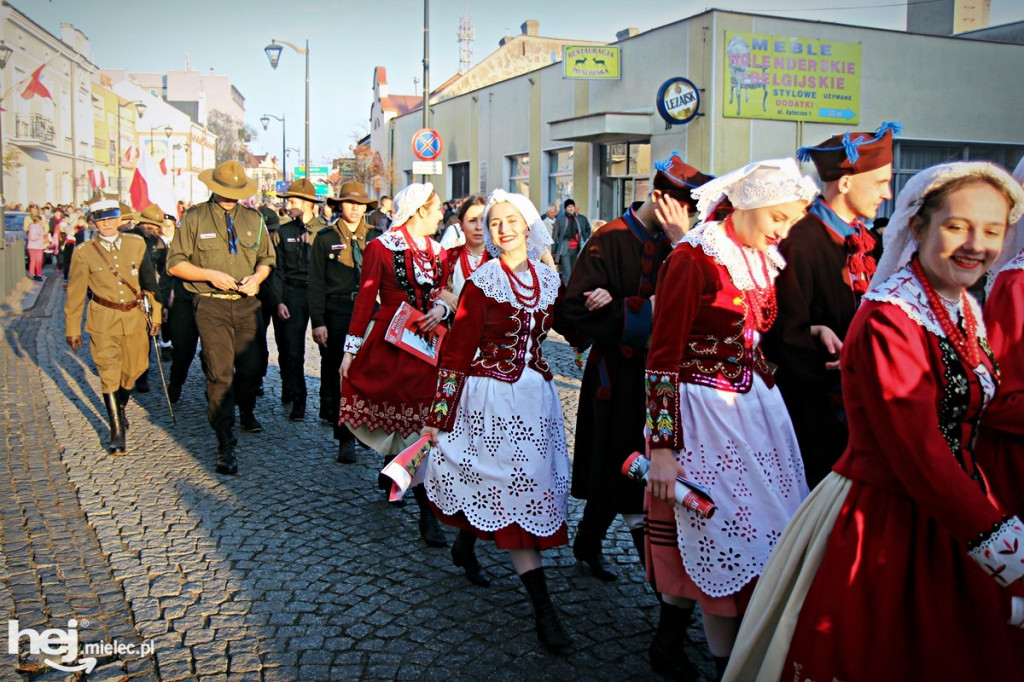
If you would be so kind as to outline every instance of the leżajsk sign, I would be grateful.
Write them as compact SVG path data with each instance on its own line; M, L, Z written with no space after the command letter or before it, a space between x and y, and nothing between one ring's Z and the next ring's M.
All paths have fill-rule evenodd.
M851 124L859 123L862 56L861 44L760 34L725 32L725 65L722 112L725 117Z
M568 79L620 79L620 50L619 46L581 45L564 45L563 50L563 78Z

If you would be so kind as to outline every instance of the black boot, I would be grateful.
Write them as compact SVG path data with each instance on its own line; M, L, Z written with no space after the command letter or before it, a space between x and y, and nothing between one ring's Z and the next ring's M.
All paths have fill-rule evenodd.
M718 657L714 657L716 668L717 675L715 679L718 681L722 680L730 659L727 657Z
M172 404L176 404L180 398L182 389L181 385L176 384L172 382L173 383L168 384L168 395L169 399Z
M429 547L447 547L447 542L432 508L430 506L424 486L420 484L413 487L414 497L419 508L420 515L418 523L421 536Z
M646 569L645 529L642 527L630 529L630 534L640 562L642 567Z
M673 680L688 682L697 680L700 674L696 667L690 662L684 651L684 644L688 642L687 630L694 607L679 607L662 602L660 606L659 622L655 636L649 648L650 661L653 672Z
M233 429L217 433L218 443L218 448L216 456L216 471L221 474L230 475L235 475L237 472L237 462L234 453L235 444L237 440Z
M289 421L304 421L306 410L306 396L302 395L295 395L292 402L292 408L289 417Z
M247 410L239 409L240 424L242 429L250 433L261 433L263 430L261 423L256 418L252 410Z
M535 610L536 629L540 642L551 651L558 652L571 644L571 640L564 628L549 596L543 566L519 575L527 591Z
M148 368L147 371L140 376L136 381L135 386L135 390L140 393L150 393L150 388L148 380Z
M491 582L483 571L475 554L476 535L468 530L460 530L452 547L451 553L454 566L463 568L467 578L472 584L484 587L489 587Z
M607 527L603 521L599 522L595 519L596 515L588 500L577 529L573 544L573 554L577 561L585 562L590 568L592 575L606 582L616 581L617 577L615 571L605 564L602 552L602 544Z
M104 403L108 416L110 435L107 447L108 453L125 452L125 436L120 417L120 411L116 393L104 393L103 396Z
M339 441L338 447L337 462L351 464L357 461L355 450L355 438L347 438Z
M117 390L119 414L123 427L126 432L130 427L126 414L126 407L130 399L131 391L122 387Z

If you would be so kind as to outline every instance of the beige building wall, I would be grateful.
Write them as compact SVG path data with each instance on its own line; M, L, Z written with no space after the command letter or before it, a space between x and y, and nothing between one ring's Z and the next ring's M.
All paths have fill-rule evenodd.
M433 105L431 124L446 140L445 162L470 160L475 191L508 186L508 156L530 153L530 197L541 210L548 204L548 152L570 146L574 149L573 193L582 211L593 218L615 217L597 214L601 199L600 143L608 142L650 143L650 159L664 158L674 149L700 170L719 175L758 159L794 156L798 147L816 143L845 130L874 130L884 121L903 121L902 143L1001 146L1009 156L1024 146L1024 129L1016 112L1024 96L1024 82L1004 76L1024 55L1024 46L804 21L712 10L620 41L623 78L617 81L564 81L561 64L551 65ZM729 73L724 61L725 31L735 31L862 44L859 120L857 124L788 122L724 117ZM659 85L674 76L689 77L701 91L701 114L687 125L667 127L654 108ZM628 134L614 131L572 142L558 139L552 130L594 119L607 112L627 112L634 123ZM412 164L411 135L422 125L420 112L394 119L397 183L400 189ZM1012 167L1017 159L1004 161Z

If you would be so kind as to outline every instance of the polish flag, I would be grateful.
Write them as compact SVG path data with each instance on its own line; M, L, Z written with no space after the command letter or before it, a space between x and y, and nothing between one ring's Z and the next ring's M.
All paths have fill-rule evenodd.
M41 83L41 74L46 65L42 64L30 75L30 81L27 86L21 94L22 98L28 100L37 95L43 98L53 99L48 89Z
M101 169L91 169L87 171L91 189L102 189L108 186L106 172Z
M141 211L152 204L157 204L166 214L175 215L177 211L177 202L173 185L170 177L151 156L147 148L143 148L140 153L138 165L134 172L130 186L130 200L133 207L136 211Z

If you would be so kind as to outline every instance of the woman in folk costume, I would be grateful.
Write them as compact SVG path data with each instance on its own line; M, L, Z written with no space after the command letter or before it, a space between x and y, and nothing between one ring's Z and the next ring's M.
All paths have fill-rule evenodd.
M438 296L447 280L447 260L444 250L431 238L441 218L440 201L431 184L410 184L394 197L395 215L391 228L380 237L368 243L363 254L359 291L354 305L341 368L342 392L339 423L348 427L362 443L385 456L385 463L417 440L430 406L437 371L431 364L388 342L384 337L389 324L403 302L425 314L420 330L429 333L451 310ZM447 544L421 484L412 488L420 511L419 530L427 545L442 547ZM377 482L383 490L390 490L390 478Z
M652 334L646 369L648 438L651 451L651 472L648 487L648 578L665 603L649 653L654 671L676 679L690 679L696 674L681 648L695 599L701 603L708 644L720 667L724 667L753 586L783 528L808 492L798 445L787 412L759 346L761 335L771 326L777 309L773 282L784 264L776 245L803 214L817 190L791 158L754 163L709 182L691 192L698 200L699 219L704 222L726 198L736 210L722 221L705 222L689 232L665 260L656 288ZM673 491L677 476L684 476L709 489L719 509L711 520L674 503Z
M478 195L466 198L460 206L457 214L459 227L464 236L465 242L447 250L450 275L447 288L454 295L453 302L457 303L458 298L466 282L481 264L490 259L485 242L485 234L486 228L483 223L483 216L487 198Z
M438 445L426 464L426 485L429 497L444 521L461 529L452 553L455 564L463 566L472 581L480 571L473 549L476 538L493 539L499 549L509 549L513 564L533 602L539 639L548 649L559 650L571 643L549 598L540 551L567 544L567 505L569 466L561 406L551 371L542 356L541 345L549 330L561 283L557 273L536 260L551 240L536 210L527 197L497 189L489 195L485 214L487 247L493 258L473 273L462 292L455 320L442 352L436 393L424 433L430 433Z
M885 236L885 252L841 352L843 390L851 434L846 452L802 506L782 536L750 602L725 680L903 681L908 680L1024 680L1024 526L1017 517L1008 517L987 497L985 481L974 460L974 441L981 414L996 392L997 376L988 348L980 307L966 291L996 261L1008 226L1024 213L1024 191L1005 171L990 163L968 162L932 166L911 178L900 194Z
M977 447L977 460L985 475L993 496L1006 513L1024 516L1024 223L1020 219L1005 240L1002 254L990 274L990 288L984 309L984 315L990 348L1000 369L1000 385L996 396L983 416ZM1024 180L1024 158L1014 170L1013 177L1019 184Z

